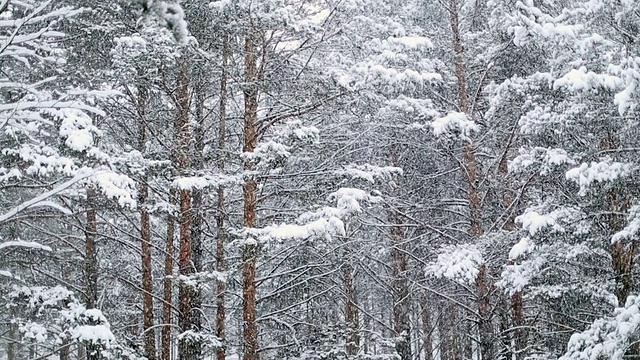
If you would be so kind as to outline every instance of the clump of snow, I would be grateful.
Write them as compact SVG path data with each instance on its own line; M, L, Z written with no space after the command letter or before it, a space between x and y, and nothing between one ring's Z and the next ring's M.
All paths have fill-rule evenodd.
M441 249L436 261L429 264L425 269L427 275L441 278L445 278L467 284L474 284L478 275L480 266L485 262L479 249L474 245L458 245L454 246L448 246Z
M96 173L90 177L89 181L97 186L100 191L106 196L117 200L120 206L124 207L128 205L132 209L136 207L136 202L135 198L137 191L135 181L126 175L106 170L96 171Z
M507 265L501 274L501 278L495 285L505 290L509 295L513 295L514 293L523 291L525 287L529 284L534 277L539 274L542 267L546 262L546 258L540 256L527 260L517 264L511 264Z
M556 219L554 217L547 215L542 215L535 211L529 211L516 217L515 221L522 224L523 229L529 231L530 235L534 236L541 230L546 227L550 226L557 230L562 230L559 224L556 223Z
M192 330L188 330L181 333L177 336L178 341L188 343L197 343L206 347L206 348L213 349L218 348L223 346L223 345L219 338L213 335L205 333L197 332Z
M509 260L514 260L528 252L532 250L534 245L531 242L530 238L526 237L523 237L518 243L514 245L510 251L508 256Z
M632 170L631 165L627 163L614 162L607 158L599 162L584 163L577 167L566 172L566 178L575 182L580 186L579 195L585 195L594 183L613 181L622 177L630 176Z
M115 342L115 337L111 331L108 324L100 324L96 325L81 325L71 330L71 337L76 340L93 344L97 344L104 345L108 347L111 343Z
M85 113L76 109L63 109L64 116L59 131L60 136L65 139L65 145L75 151L84 151L93 147L94 143L94 134L99 134L99 130L92 124L92 119Z
M32 339L37 342L46 342L48 337L46 328L40 324L35 323L31 322L27 322L29 323L24 324L19 327L19 331L23 334L24 337L28 339Z
M459 134L461 138L468 139L473 132L478 132L481 128L472 120L470 120L466 114L458 112L454 112L437 119L431 123L434 133L434 135L439 136L444 134L455 133Z
M555 89L565 87L572 91L593 90L591 89L602 88L609 90L618 90L623 84L622 80L619 77L606 74L598 74L592 71L588 71L586 67L583 66L578 69L572 69L565 75L554 82L553 87Z

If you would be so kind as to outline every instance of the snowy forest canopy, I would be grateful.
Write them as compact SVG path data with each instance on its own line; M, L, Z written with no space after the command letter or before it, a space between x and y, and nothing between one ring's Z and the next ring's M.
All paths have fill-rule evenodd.
M170 0L0 0L0 360L41 359L216 360L425 360L640 359L640 268L636 262L640 225L640 0Z

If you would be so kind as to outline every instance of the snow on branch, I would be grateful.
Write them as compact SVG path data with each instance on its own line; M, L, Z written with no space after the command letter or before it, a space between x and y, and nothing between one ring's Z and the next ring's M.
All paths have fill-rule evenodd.
M523 230L529 231L529 235L533 237L545 228L550 227L551 231L562 232L566 231L566 230L562 223L572 223L577 221L582 215L579 209L571 207L560 207L545 214L541 213L543 206L526 209L523 215L516 217L515 222L522 224Z
M614 313L610 316L595 320L585 331L573 334L569 340L567 352L558 360L596 360L603 359L620 360L624 358L626 353L630 346L638 341L638 332L640 329L640 297L636 296L630 296L627 300L625 306L620 308L615 309Z
M21 248L39 250L48 251L52 251L51 247L40 244L36 242L33 242L18 240L14 241L8 241L0 243L0 250L7 248Z
M328 199L336 202L336 207L326 206L316 211L303 214L297 219L298 224L276 224L260 229L244 229L244 233L245 243L257 243L258 241L266 243L274 241L279 242L287 240L305 240L313 238L324 237L328 239L335 235L342 236L346 235L344 220L361 212L362 211L361 202L375 203L381 200L378 196L372 196L364 190L352 188L342 188L329 195Z
M514 245L510 251L508 256L509 260L514 260L529 252L533 250L534 245L528 237L523 237L518 243Z
M512 264L506 265L500 277L500 280L496 282L496 286L503 289L510 296L517 292L522 291L531 281L536 275L539 275L542 268L547 262L546 258L543 256L538 256L525 260L517 264Z
M580 186L579 196L586 195L590 187L595 183L610 182L630 175L632 171L631 165L627 163L615 162L608 158L607 158L599 162L584 163L577 167L566 172L566 178L575 182Z
M542 214L542 215L535 211L527 211L527 212L515 218L516 223L522 224L523 229L528 231L531 236L534 236L545 227L551 227L556 230L561 231L562 227L556 223L556 219L552 216Z
M526 169L535 164L540 165L540 174L547 174L553 167L562 165L563 164L575 164L575 160L571 159L566 151L562 149L554 148L535 147L533 148L521 148L518 153L521 153L508 163L509 172L518 172Z
M44 193L39 195L32 199L24 202L5 213L0 215L0 225L10 220L19 213L33 206L37 206L47 199L57 194L58 194L74 185L80 181L90 176L90 174L84 173L80 173L71 179L59 185L53 189Z
M437 278L444 278L465 284L474 284L478 275L480 266L485 262L481 253L477 246L465 244L466 245L460 245L446 246L441 248L436 261L430 263L425 269L427 276L433 276Z
M172 187L183 190L203 189L210 187L216 187L240 183L241 179L235 176L231 176L220 174L209 174L209 175L182 177L176 178L172 183Z
M384 166L382 167L368 164L360 165L351 164L346 166L342 169L335 171L334 175L346 177L353 179L361 179L373 184L375 183L376 179L385 181L391 179L395 176L399 176L403 175L403 171L400 167Z
M626 239L631 239L635 238L640 231L640 206L634 204L629 211L628 220L628 224L621 230L617 232L612 236L611 241L612 244L622 241Z
M473 132L478 132L481 128L472 120L470 120L466 114L458 112L454 112L437 119L431 123L435 135L438 136L445 134L457 133L463 139L468 139Z

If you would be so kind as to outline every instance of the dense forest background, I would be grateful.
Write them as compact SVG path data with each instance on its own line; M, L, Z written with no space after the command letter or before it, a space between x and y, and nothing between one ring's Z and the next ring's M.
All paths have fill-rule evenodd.
M0 0L0 359L363 360L623 359L640 357L640 306L637 257L640 226L640 108L640 0L193 0Z

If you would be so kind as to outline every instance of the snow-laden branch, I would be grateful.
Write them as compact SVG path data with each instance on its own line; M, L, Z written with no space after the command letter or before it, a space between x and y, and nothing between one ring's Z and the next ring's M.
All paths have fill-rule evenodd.
M94 175L88 173L80 172L71 179L59 185L53 189L24 202L5 213L0 216L0 225L1 225L11 220L14 216L27 209L39 206L50 206L52 202L46 202L47 199L69 188L80 181ZM57 205L51 207L60 210L61 206Z

